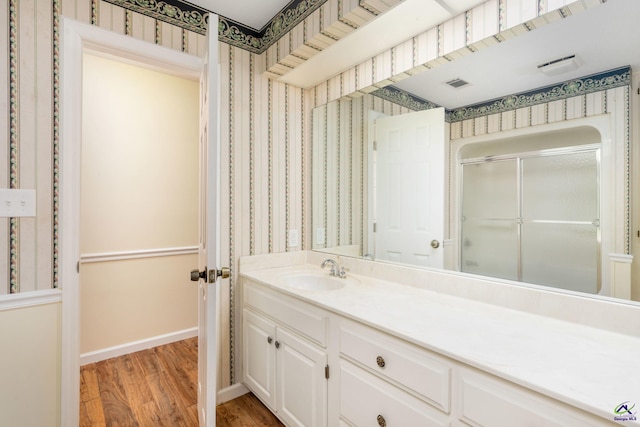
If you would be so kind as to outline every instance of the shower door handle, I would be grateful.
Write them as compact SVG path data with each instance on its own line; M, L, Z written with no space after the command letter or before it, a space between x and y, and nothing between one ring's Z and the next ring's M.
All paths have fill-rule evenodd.
M439 241L435 239L431 241L431 246L432 248L437 249L440 245Z

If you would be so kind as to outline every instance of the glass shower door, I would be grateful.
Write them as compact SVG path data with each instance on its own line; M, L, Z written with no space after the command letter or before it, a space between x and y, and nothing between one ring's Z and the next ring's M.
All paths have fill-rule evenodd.
M514 280L518 280L518 203L517 160L512 159L492 162L471 163L463 165L463 198L461 271L476 274Z
M599 171L599 149L574 147L565 149L506 155L466 160L462 164L461 271L584 292L598 293L600 285Z
M582 152L522 159L522 281L584 292L597 293L599 289L599 239L598 164L596 151Z

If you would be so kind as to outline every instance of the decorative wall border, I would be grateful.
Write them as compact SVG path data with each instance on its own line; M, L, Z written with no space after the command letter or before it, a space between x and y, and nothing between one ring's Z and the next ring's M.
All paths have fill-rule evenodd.
M260 55L274 43L323 4L327 0L292 0L285 8L272 18L266 26L259 30L248 27L225 17L219 15L218 24L219 40L226 43ZM200 8L185 1L177 0L104 0L115 5L159 20L198 34L205 35L208 27L207 10Z
M107 2L131 11L134 11L142 14L193 32L200 34L205 35L208 26L207 11L175 0L104 0Z
M445 118L446 122L451 123L536 105L615 88L631 85L631 69L629 65L615 69L574 79L532 90L484 102L450 110L446 110ZM436 104L390 85L372 92L372 95L392 102L415 111L441 107Z
M631 85L631 70L630 66L623 67L575 79L529 91L469 106L446 111L446 122L456 122L483 116L559 100L623 86Z
M371 92L372 95L410 109L416 111L431 109L440 107L440 106L430 101L424 99L391 85Z

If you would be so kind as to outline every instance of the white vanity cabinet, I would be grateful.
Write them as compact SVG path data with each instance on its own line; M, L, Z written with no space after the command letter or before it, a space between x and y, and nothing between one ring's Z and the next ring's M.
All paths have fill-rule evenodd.
M514 384L472 369L463 367L459 370L458 389L456 400L457 412L462 423L455 425L479 427L487 426L524 427L536 426L547 427L563 427L572 426L581 427L612 426L619 425L613 422L613 409L611 413L611 421L596 417Z
M355 288L342 294L337 291L301 293L299 298L287 287L263 285L246 276L243 281L243 381L287 426L400 427L414 426L427 427L596 427L615 426L613 409L595 414L586 410L589 401L583 399L585 409L581 409L581 391L560 393L549 387L541 387L525 368L532 360L521 352L514 352L515 358L507 360L514 367L501 376L500 366L469 357L460 345L453 346L459 351L437 351L446 341L432 328L425 334L379 316L403 319L402 311L384 305L384 288ZM511 322L510 327L532 327L513 312L500 313ZM431 328L437 327L439 319L418 317L406 320ZM501 341L494 340L495 350L486 348L486 358L491 359L493 351L502 351ZM458 329L455 339L464 344L470 338ZM509 335L511 341L504 351L514 347L517 336ZM548 360L550 373L561 368ZM490 320L496 316L495 308L487 311ZM366 301L364 291L378 297ZM542 369L538 360L531 369ZM269 283L273 276L267 276L262 282ZM524 376L514 376L514 372L525 372ZM479 322L483 320L482 315L475 315ZM431 304L429 299L417 303ZM435 336L434 342L424 336ZM475 354L483 355L482 351L475 349ZM627 425L640 425L630 421Z
M269 291L257 285L245 282L244 294L245 306L243 313L243 377L245 385L258 397L288 426L327 427L327 382L326 375L327 359L326 344L327 314L302 302Z
M340 363L340 421L346 425L357 426L371 425L388 426L410 426L441 427L449 425L451 376L452 367L448 362L429 351L413 345L372 328L342 318L339 329Z

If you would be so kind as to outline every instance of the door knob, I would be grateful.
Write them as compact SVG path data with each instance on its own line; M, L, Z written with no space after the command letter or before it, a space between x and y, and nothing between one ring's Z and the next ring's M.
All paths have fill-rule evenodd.
M440 245L439 241L434 239L434 240L431 241L431 247L435 249L437 249Z
M206 279L206 269L202 271L195 269L196 270L192 270L190 274L190 280L193 281L199 281L199 279Z
M190 276L190 281L198 281L202 279L211 283L215 283L216 279L219 277L223 279L230 277L230 268L226 267L222 267L221 269L217 270L210 270L206 269L202 271L196 269L191 271Z
M217 270L216 275L221 278L224 279L229 278L230 276L230 268L228 267L222 267L221 269Z

